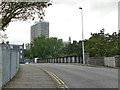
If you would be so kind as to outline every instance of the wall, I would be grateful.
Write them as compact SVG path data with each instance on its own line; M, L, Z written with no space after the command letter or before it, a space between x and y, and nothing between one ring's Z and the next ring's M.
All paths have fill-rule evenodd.
M17 72L19 67L19 51L17 50L12 49L11 51L10 46L9 44L0 44L0 59L2 62L2 85L6 84L9 80L13 78Z
M115 61L116 67L120 67L120 55L116 55L118 56L115 56Z
M114 57L104 57L104 65L110 67L120 67L120 56L118 55Z
M89 56L88 52L86 55L85 53L85 63L88 65L101 66L116 67L120 67L120 55L118 55L114 57L89 57ZM40 59L36 62L39 63L83 63L82 58L82 56L66 56L64 57L51 58L45 59Z
M104 57L104 65L110 67L116 67L115 61L115 57Z
M100 66L104 66L104 57L89 57L87 61L87 64L90 65Z

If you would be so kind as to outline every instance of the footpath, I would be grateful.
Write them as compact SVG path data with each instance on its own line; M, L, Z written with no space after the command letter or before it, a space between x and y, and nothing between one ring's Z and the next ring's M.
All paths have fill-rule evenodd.
M56 88L56 84L54 82L45 72L40 69L33 66L24 64L24 65L22 64L21 66L20 64L20 69L16 76L9 82L4 86L2 87L5 88Z

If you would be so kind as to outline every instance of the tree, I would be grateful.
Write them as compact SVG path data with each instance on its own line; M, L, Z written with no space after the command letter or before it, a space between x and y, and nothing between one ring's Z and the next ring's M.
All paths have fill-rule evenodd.
M61 49L63 45L63 43L62 39L52 38L54 37L49 38L45 38L45 36L41 35L41 37L39 36L40 37L35 37L33 43L32 42L31 52L35 58L36 55L36 57L43 58L56 57L60 55L61 54L59 54Z
M90 54L91 57L108 57L118 55L119 54L118 50L119 50L118 46L119 48L118 42L119 44L119 37L117 33L115 31L111 36L110 34L106 34L104 33L104 29L100 30L100 33L94 33L90 35L92 35L89 39L85 44L85 51Z
M24 58L27 59L31 58L30 50L29 49L25 49L24 52Z
M0 10L0 14L2 17L0 20L0 31L2 28L3 32L5 29L9 24L12 20L22 20L24 21L28 19L34 20L36 13L40 19L40 20L44 18L42 17L45 16L44 8L46 8L50 5L52 4L49 2L1 2L0 7L1 8L3 9Z
M110 35L108 34L107 38L106 51L106 56L111 56L118 55L118 51L119 47L118 49L119 44L118 46L119 39L118 41L119 38L117 33L115 32L114 31L112 35Z
M107 42L105 37L104 34L104 29L100 30L100 33L98 33L90 34L92 35L89 39L87 43L86 42L85 50L90 53L90 56L94 56L97 57L101 56L105 56L105 52L106 48L105 47Z
M82 43L81 45L82 41L77 42L77 41L74 40L73 43L70 43L70 42L63 47L62 50L62 55L67 56L78 55L82 55L82 52L81 54L82 50L82 45L81 47Z

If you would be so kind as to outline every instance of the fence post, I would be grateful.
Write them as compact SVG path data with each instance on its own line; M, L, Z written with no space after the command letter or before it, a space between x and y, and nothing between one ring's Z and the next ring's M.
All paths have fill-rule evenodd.
M3 52L2 49L2 45L0 43L0 87L2 87L2 57L3 59L2 55L3 57L2 52Z

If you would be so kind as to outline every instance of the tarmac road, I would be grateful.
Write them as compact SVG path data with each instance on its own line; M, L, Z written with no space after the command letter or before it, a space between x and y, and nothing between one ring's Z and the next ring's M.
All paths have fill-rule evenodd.
M66 85L70 88L118 88L118 69L107 68L99 67L94 67L82 66L67 64L32 64L34 67L34 65L38 67L41 67L57 75L61 80L65 82Z

